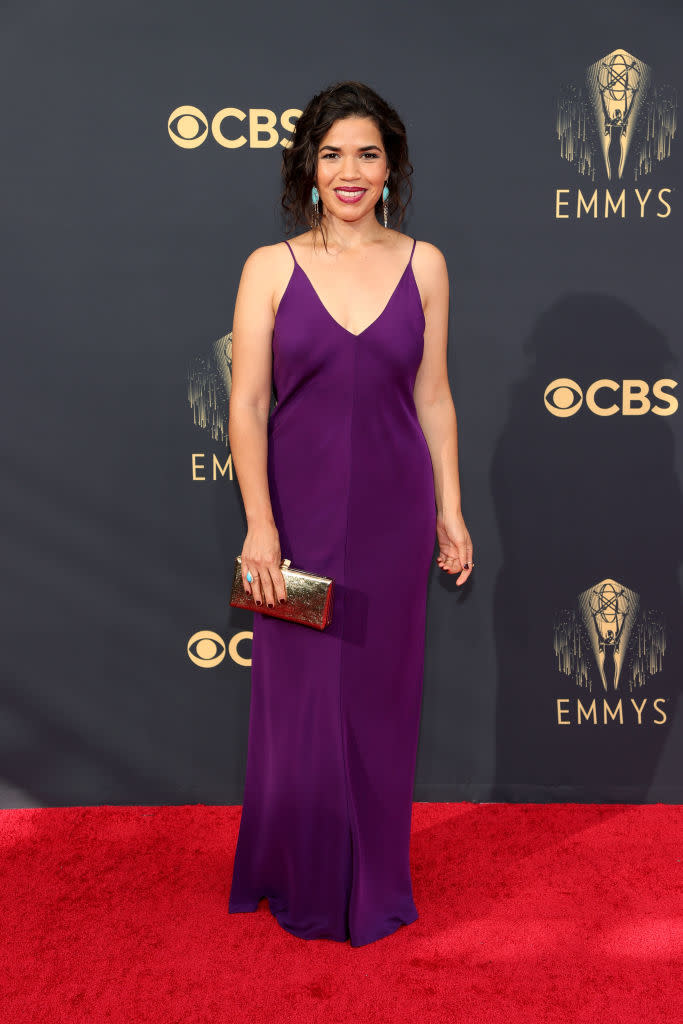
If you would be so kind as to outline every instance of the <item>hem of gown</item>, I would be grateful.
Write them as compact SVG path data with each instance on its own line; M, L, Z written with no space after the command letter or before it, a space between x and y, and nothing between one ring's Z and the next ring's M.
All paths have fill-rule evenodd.
M354 941L348 932L344 938L327 934L321 935L305 935L283 922L278 915L283 914L284 910L272 908L269 897L264 897L269 910L276 921L284 930L298 938L309 940L319 939L344 943L350 943L351 948L359 948L394 934L400 928L416 921L419 916L416 908L407 912L399 918L393 918L377 933L369 937ZM256 912L261 901L260 899L256 904L229 904L229 913L235 913Z
M415 922L420 917L416 909L413 912L407 913L400 919L393 919L387 923L387 928L370 938L366 938L358 941L350 941L351 948L358 948L372 943L393 934L401 928Z

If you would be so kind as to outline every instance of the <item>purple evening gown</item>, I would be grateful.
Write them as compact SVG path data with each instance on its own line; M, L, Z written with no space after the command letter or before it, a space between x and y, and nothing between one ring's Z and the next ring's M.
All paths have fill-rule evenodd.
M305 939L326 938L362 947L417 919L409 862L412 803L422 693L427 584L435 544L436 512L431 457L414 405L413 387L423 352L425 319L412 265L414 241L408 263L381 314L357 336L341 326L329 313L293 253L294 267L276 315L273 337L273 379L277 403L268 422L268 475L272 507L283 556L295 567L335 578L333 621L324 631L254 613L253 623L251 698L244 797L229 902L229 912L254 912L263 897L282 928Z

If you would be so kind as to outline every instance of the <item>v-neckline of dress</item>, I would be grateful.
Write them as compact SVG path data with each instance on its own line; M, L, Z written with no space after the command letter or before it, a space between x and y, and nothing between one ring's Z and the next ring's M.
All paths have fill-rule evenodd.
M413 241L413 245L409 259L396 285L381 311L376 318L361 331L357 334L349 330L339 323L332 315L323 302L308 275L295 257L290 247L296 267L300 270L311 289L323 311L326 313L328 317L338 328L351 337L358 338L365 334L383 318L406 275L411 268L415 244Z

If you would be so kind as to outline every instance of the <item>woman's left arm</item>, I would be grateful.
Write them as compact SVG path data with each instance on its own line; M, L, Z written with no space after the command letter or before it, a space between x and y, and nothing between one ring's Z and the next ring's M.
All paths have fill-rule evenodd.
M420 242L413 260L416 280L423 300L425 323L423 356L414 386L414 397L418 418L429 447L433 468L437 517L437 536L440 552L436 562L449 574L460 573L456 582L459 586L468 579L472 570L473 545L462 515L458 455L458 436L457 419L448 377L447 351L449 305L449 281L445 258L439 249L430 243Z

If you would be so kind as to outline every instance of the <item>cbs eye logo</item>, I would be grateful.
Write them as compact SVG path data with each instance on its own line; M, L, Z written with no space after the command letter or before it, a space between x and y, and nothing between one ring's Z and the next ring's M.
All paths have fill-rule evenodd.
M187 654L192 662L202 668L211 668L221 663L226 653L226 647L221 637L216 633L209 630L203 630L192 635L187 644Z
M594 382L586 389L585 395L579 384L570 378L558 378L547 386L544 393L545 408L555 417L566 418L575 415L584 403L591 413L604 417L617 414L635 416L644 415L649 412L662 416L672 415L678 408L678 399L669 392L677 387L677 382L670 379L659 379L650 387L646 381L635 379L625 379L620 382L609 379L601 379Z

